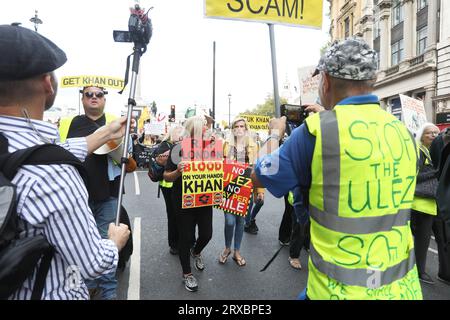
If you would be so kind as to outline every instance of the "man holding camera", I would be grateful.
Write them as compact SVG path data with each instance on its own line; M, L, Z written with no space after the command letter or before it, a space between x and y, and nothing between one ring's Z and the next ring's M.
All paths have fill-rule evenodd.
M320 74L319 92L321 103L326 110L308 117L304 123L292 132L292 136L277 150L278 142L283 135L286 127L285 118L271 120L270 127L271 133L262 151L274 152L261 158L255 167L253 175L255 186L263 186L279 198L299 186L307 202L311 223L311 239L308 284L302 298L321 299L423 299L415 263L412 234L408 225L410 208L414 193L416 170L416 152L413 140L405 126L394 117L380 108L378 98L371 94L376 76L376 53L360 38L351 38L333 44L321 58L315 74Z

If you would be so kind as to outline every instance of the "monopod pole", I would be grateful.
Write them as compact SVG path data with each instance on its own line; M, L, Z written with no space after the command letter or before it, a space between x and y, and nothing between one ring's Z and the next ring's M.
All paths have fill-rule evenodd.
M121 161L121 173L118 198L118 203L116 215L116 225L119 226L121 207L123 196L124 184L126 169L126 165L128 161L128 149L130 130L133 107L136 106L135 97L136 90L137 78L139 72L139 68L140 60L142 54L141 47L136 45L134 49L131 80L130 88L130 92L128 101L127 120L123 151Z

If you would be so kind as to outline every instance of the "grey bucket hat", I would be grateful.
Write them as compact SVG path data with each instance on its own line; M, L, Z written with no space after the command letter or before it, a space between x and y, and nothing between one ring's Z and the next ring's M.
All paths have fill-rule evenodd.
M361 38L354 37L341 41L335 41L327 50L320 60L313 75L314 76L323 71L333 77L342 79L353 80L371 80L376 78L377 64L377 53Z

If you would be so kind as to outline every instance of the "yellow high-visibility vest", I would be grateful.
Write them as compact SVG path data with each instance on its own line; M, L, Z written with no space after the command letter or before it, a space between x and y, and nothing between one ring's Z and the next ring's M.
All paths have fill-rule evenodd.
M293 206L294 200L293 192L291 191L289 191L288 196L288 203L292 206Z
M69 117L61 118L59 123L59 127L60 141L63 142L67 139L68 132L74 116ZM115 115L106 113L105 115L107 124L113 121L118 118Z
M412 209L413 209L417 211L435 216L437 215L437 204L435 199L422 197L418 196L415 195L413 200ZM431 157L428 149L424 146L420 144L418 147L418 152L422 151L425 155L425 160L424 164L427 165L431 165Z
M173 182L168 182L164 180L161 180L159 183L161 187L168 188L172 188L173 184Z
M307 295L312 299L423 299L415 262L413 239L409 224L411 207L415 191L417 155L413 139L403 124L391 115L380 109L378 103L366 105L338 105L333 110L321 112L306 119L308 130L316 139L311 168L312 181L309 193L311 225L311 241Z

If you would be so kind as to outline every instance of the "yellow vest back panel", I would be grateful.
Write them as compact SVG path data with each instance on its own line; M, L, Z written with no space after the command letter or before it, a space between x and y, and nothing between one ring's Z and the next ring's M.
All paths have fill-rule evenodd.
M308 131L316 137L316 141L311 169L312 173L312 182L310 191L311 239L311 252L309 264L308 295L311 299L421 299L422 295L415 265L412 236L409 225L409 217L415 189L417 155L413 139L403 124L394 117L384 111L376 104L369 105L338 105L331 111L326 111L307 118Z

